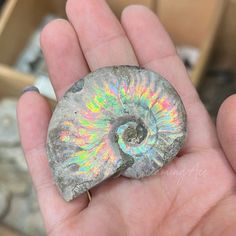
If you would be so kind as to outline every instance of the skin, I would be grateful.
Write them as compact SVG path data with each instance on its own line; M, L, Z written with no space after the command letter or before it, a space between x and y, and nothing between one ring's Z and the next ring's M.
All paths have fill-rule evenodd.
M112 179L91 190L92 198L90 203L86 194L67 204L60 196L52 179L45 151L45 147L48 124L51 116L51 110L46 100L39 94L35 92L27 92L20 98L17 110L22 144L38 198L48 235L120 235L137 236L162 235L166 236L201 235L235 235L236 229L236 195L235 191L236 145L236 111L236 96L232 96L225 101L220 110L217 121L217 127L214 126L195 89L189 79L182 63L176 54L173 44L156 16L149 10L142 6L130 6L123 11L121 23L116 19L104 0L68 0L66 9L69 20L55 20L45 27L41 35L41 44L47 63L52 83L59 100L72 84L91 71L101 67L121 64L138 65L158 72L168 79L181 96L187 111L188 119L188 137L186 143L177 158L156 175L140 180L132 180L124 178Z

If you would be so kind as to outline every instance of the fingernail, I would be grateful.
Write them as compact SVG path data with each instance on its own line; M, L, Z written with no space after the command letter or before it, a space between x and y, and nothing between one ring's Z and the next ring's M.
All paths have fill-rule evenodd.
M40 93L39 89L37 87L33 86L28 86L24 88L22 92L22 94L29 92L35 92Z

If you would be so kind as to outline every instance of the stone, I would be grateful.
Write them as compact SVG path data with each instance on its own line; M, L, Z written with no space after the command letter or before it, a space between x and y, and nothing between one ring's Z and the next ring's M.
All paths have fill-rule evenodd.
M10 206L11 196L11 195L7 188L2 184L0 184L0 218L3 218L8 212Z
M25 160L24 155L22 148L18 145L19 146L9 147L0 147L0 162L7 162L12 164L12 165L16 166L18 170L25 172L29 171L28 170L27 165Z
M13 146L17 144L19 144L19 137L17 124L16 113L16 108L17 100L13 99L5 99L0 102L0 146L5 146L3 147L9 146Z
M34 207L35 202L35 198L32 199L32 193L33 191L31 186L28 186L28 194L26 195L14 195L12 198L11 202L11 206L9 210L9 212L3 220L3 222L7 225L12 225L10 226L20 232L22 232L26 235L32 235L43 236L45 235L44 226L42 220L41 215L38 209Z
M0 130L1 134L0 139L0 215L1 221L6 227L0 227L0 235L27 235L31 236L38 235L40 236L45 234L42 218L40 214L39 208L29 175L23 152L21 146L17 126L16 113L17 99L7 98L0 101Z
M22 234L17 232L13 229L12 229L9 227L0 225L0 235L5 236L22 236Z
M49 161L56 183L65 200L71 200L107 179L114 176L121 175L126 177L139 179L148 176L153 175L175 157L185 142L187 120L184 106L178 94L171 84L160 75L152 71L132 66L114 66L100 69L88 75L74 84L59 102L52 117L48 131L47 150Z

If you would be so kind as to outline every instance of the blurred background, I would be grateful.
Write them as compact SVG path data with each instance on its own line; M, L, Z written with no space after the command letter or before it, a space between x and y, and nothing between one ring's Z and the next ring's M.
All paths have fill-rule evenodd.
M41 93L47 97L51 103L55 103L55 95L48 79L47 69L40 49L39 38L40 32L46 23L54 19L60 17L66 18L64 8L66 0L0 0L0 236L18 236L23 235L30 236L45 235L42 221L34 192L20 145L15 112L17 101L24 87L34 84L39 88ZM119 19L122 9L126 6L132 4L142 4L153 10L160 18L170 35L188 71L190 78L198 90L201 98L212 117L214 122L220 105L225 98L236 92L236 0L126 0L107 0L112 9Z

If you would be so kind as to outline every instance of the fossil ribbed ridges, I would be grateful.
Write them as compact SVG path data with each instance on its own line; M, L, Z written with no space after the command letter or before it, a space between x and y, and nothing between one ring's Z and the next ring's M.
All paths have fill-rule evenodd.
M56 182L64 198L70 200L112 176L120 174L127 177L140 178L154 174L178 153L184 142L186 134L186 115L184 107L175 89L164 79L156 73L136 67L128 66L118 66L99 69L73 85L58 104L51 120L48 135L47 150L50 164Z

